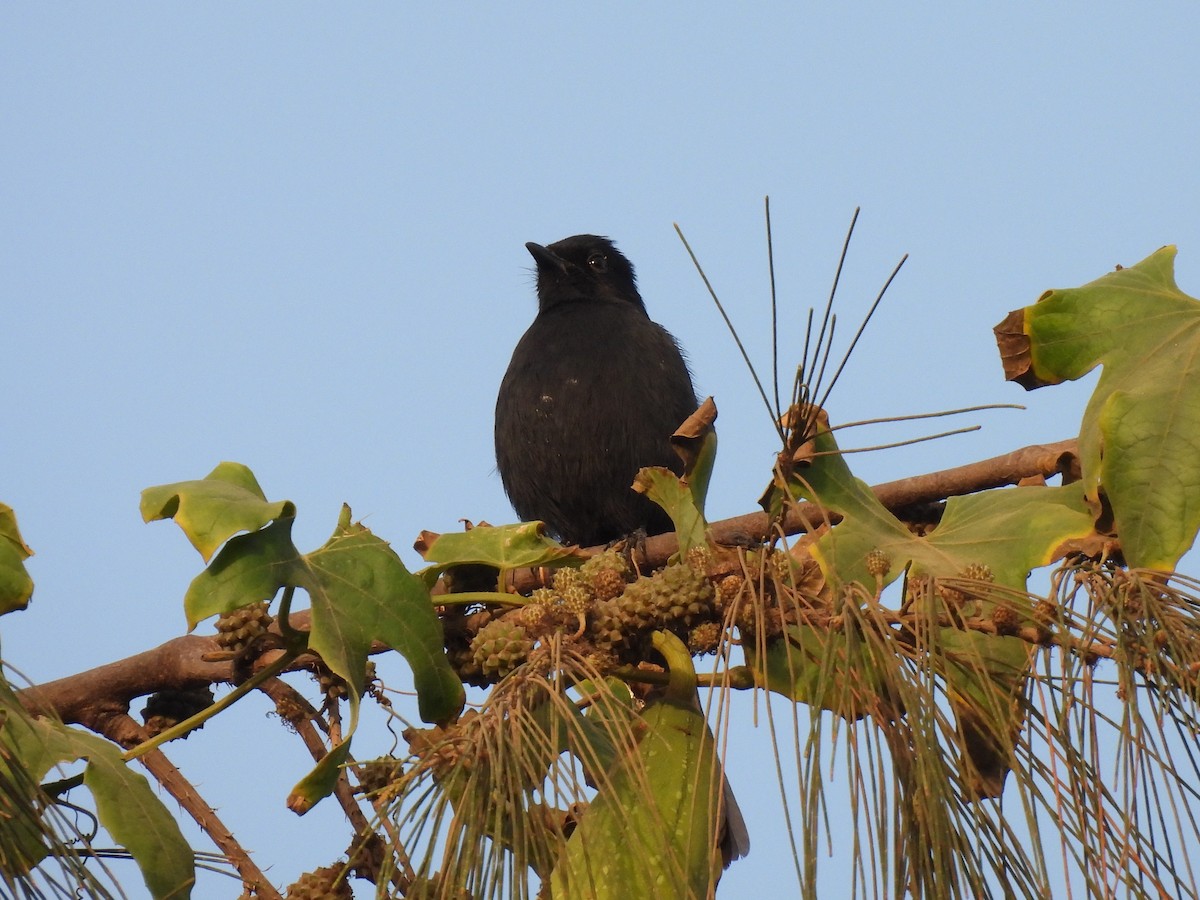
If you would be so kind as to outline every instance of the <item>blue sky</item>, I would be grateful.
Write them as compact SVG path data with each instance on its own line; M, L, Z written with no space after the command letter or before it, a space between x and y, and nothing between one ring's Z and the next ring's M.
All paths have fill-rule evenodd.
M774 434L738 356L671 226L683 227L759 363L770 365L763 196L772 198L784 361L796 362L806 307L823 301L853 208L863 208L841 289L841 344L901 254L911 255L828 406L835 422L1006 401L1030 407L968 416L981 433L851 459L867 481L886 481L1073 435L1086 398L1086 385L1026 393L1003 382L990 327L1049 288L1075 286L1175 242L1180 287L1194 295L1200 285L1196 17L1189 5L1057 4L947 6L759 4L752 9L684 5L262 5L6 5L0 12L0 289L4 311L0 372L11 399L2 434L3 492L37 554L29 563L38 587L30 610L3 621L3 656L37 681L61 676L160 644L185 629L180 597L201 562L172 525L142 525L136 507L141 487L202 476L225 458L251 466L270 498L296 501L301 549L324 542L343 502L416 567L410 544L421 529L452 530L460 519L510 521L491 452L492 409L500 376L535 307L526 243L588 231L613 236L637 267L648 310L687 347L699 391L716 395L722 444L709 510L715 518L751 511L769 472ZM207 790L282 885L343 846L332 809L296 821L281 803L306 762L258 705L168 751ZM756 841L752 858L730 870L724 897L750 896L755 882L790 877L772 785L755 783L765 732L740 737L730 766ZM250 748L276 755L251 797L222 783ZM863 429L841 443L862 446L942 429L941 424ZM196 896L231 896L230 882L207 879Z

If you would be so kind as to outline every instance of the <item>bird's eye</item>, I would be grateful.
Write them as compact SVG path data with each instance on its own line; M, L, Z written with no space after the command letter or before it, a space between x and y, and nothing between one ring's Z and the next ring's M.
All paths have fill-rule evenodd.
M607 267L607 257L602 253L597 252L590 255L587 260L588 266L594 270L600 272L606 271Z

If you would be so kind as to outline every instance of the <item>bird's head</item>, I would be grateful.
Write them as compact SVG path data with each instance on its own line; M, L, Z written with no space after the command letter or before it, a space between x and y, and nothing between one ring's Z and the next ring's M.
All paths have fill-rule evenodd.
M609 238L586 234L569 237L546 246L530 242L525 245L536 262L539 309L543 311L558 304L574 302L621 302L630 304L645 312L644 305L637 288L633 266Z

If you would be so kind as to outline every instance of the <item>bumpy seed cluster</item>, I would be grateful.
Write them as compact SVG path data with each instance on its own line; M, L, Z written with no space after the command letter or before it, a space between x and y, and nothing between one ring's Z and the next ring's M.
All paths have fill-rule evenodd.
M529 659L533 647L549 633L557 630L573 638L583 638L579 650L601 672L613 667L623 652L649 628L671 626L683 637L690 627L712 619L716 613L716 589L698 564L708 560L709 552L690 554L688 564L673 564L649 577L635 578L623 555L610 551L591 558L582 567L556 569L550 585L533 590L527 603L481 625L464 654L449 641L447 652L453 666L469 684L471 674L488 683L504 677ZM705 653L716 646L720 628L701 631L699 639Z
M938 584L938 592L951 610L960 608L969 600L976 600L980 598L979 594L973 591L967 585L952 587L945 584ZM991 570L987 565L979 563L973 563L966 566L959 574L959 579L989 583L994 582L994 576Z
M527 659L533 645L524 627L506 619L496 619L481 628L471 643L473 659L485 676L497 678L505 676Z
M615 598L624 590L628 579L628 567L617 553L609 552L591 558L580 568L561 568L555 571L551 586L537 588L530 594L530 605L554 612L565 612L577 616L586 613L594 602Z
M592 578L601 571L614 571L626 578L631 574L629 565L625 557L619 552L615 550L609 550L591 557L577 570L588 579Z
M586 578L579 569L567 568L563 567L556 570L553 577L552 583L554 595L561 597L563 593L574 587L582 585Z
M703 655L716 652L719 647L722 631L722 625L716 621L701 622L690 630L688 637L688 649L694 655Z
M644 628L677 622L689 625L712 614L715 598L715 591L709 579L689 565L671 565L649 577L640 578L628 587L623 594L614 601L624 621L634 628Z
M768 639L778 636L783 631L783 618L777 605L773 602L757 602L751 599L739 603L734 621L744 641L755 635L761 634Z
M591 557L579 568L564 567L555 570L551 584L534 590L524 606L503 616L509 627L520 627L525 633L516 639L511 631L497 628L484 634L483 628L472 645L471 662L486 678L501 675L525 659L533 645L548 633L558 631L582 635L590 615L595 617L597 608L619 596L625 589L631 576L629 566L622 555L613 550ZM614 642L620 642L619 626L613 626L610 630L612 637L593 642L603 658L607 659Z
M1048 599L1043 599L1036 602L1033 610L1035 621L1042 626L1049 626L1055 622L1060 616L1060 611L1058 605Z
M387 787L402 774L402 766L400 761L392 757L383 757L378 759L365 762L360 765L357 774L361 792L365 794L373 794Z
M565 611L574 614L582 614L587 612L593 601L592 595L582 583L577 583L569 586L561 592L559 598L561 606Z
M624 644L626 637L624 629L625 623L619 604L615 599L596 603L591 610L590 629L590 636L596 647L602 650L615 650Z
M701 572L706 571L708 567L713 561L713 554L711 548L706 544L698 544L688 549L686 556L686 561L688 565Z
M249 646L256 638L265 633L273 621L273 617L268 612L269 601L262 601L236 609L219 617L216 624L217 632L216 640L221 647L232 652L239 652Z
M793 575L792 562L790 557L787 553L772 547L767 553L766 560L767 565L776 578L789 583Z
M1016 611L1010 606L1001 604L996 606L992 614L992 620L998 634L1005 635L1016 634L1020 627L1020 619Z
M880 578L885 577L889 573L891 566L891 559L885 552L880 549L876 548L867 553L866 560L866 566L868 573L874 577Z
M550 609L544 604L533 602L519 608L511 616L517 620L517 624L522 625L528 633L537 630L550 615Z
M624 593L613 601L615 610L627 628L636 629L645 628L658 623L661 614L656 602L655 587L649 578L643 577L628 586Z
M745 579L743 575L734 573L723 577L717 585L717 592L719 604L723 609L736 600L745 586Z
M703 573L688 565L681 566L668 566L650 580L661 579L660 595L670 596L671 601L667 609L667 617L671 620L681 619L686 625L691 625L698 620L711 614L714 608L715 590L711 582ZM659 606L666 606L665 602L660 600Z
M624 591L628 583L626 576L620 572L610 569L603 569L594 573L591 577L591 584L594 597L599 601L614 599Z
M304 874L287 889L286 900L353 900L353 893L347 878L343 877L344 867L336 865L319 868Z
M539 587L532 592L530 596L530 603L544 607L551 607L555 605L557 601L557 596L552 588L546 587Z
M578 570L591 594L595 600L601 601L615 598L622 593L633 575L625 558L621 553L611 550L592 557Z
M962 572L962 577L968 579L990 583L994 582L995 577L990 567L985 564L979 563L971 563L964 568Z
M327 668L323 667L316 672L318 684L323 694L332 699L344 699L348 694L348 685L346 681ZM367 661L365 669L365 682L368 685L377 679L374 662Z
M586 611L593 602L611 599L622 592L631 576L627 564L621 555L612 550L589 558L582 566L577 568L563 567L555 570L550 586L537 588L530 594L530 603L557 611L565 610L572 613Z
M151 736L155 736L205 709L213 703L214 695L209 687L199 687L182 691L163 691L150 695L142 712L145 727ZM189 737L190 732L183 737Z

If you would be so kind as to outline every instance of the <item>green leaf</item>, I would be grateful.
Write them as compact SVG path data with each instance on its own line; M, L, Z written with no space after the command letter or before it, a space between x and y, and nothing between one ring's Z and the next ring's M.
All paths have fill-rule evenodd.
M707 523L704 512L706 499L717 452L717 435L712 425L716 417L716 406L709 397L700 408L672 437L673 446L684 462L685 468L682 478L663 467L648 467L640 470L634 481L634 489L643 493L666 511L672 520L678 540L681 557L693 547L706 545Z
M84 784L92 791L100 821L113 837L131 853L141 869L146 884L154 898L189 898L195 880L194 857L175 820L154 793L145 777L131 769L114 746L89 735L80 735L93 745L84 774Z
M1060 487L1017 487L949 499L941 522L928 538L916 537L881 504L867 485L852 475L828 430L814 438L815 454L810 465L798 469L786 493L813 500L845 517L811 547L835 596L840 596L842 587L854 583L874 588L875 579L867 570L867 555L877 549L891 561L885 584L904 572L936 579L959 578L971 566L989 568L995 584L1023 593L1030 570L1049 563L1060 544L1093 533L1093 518L1084 501L1082 484ZM983 730L1006 735L1021 721L1014 704L1028 666L1030 645L1016 637L991 635L963 629L944 628L939 630L942 669L969 745L986 743L978 733ZM771 687L789 696L852 715L869 711L870 701L862 686L882 685L887 681L874 653L855 654L844 636L792 629L788 640L772 647L765 662ZM990 794L1004 775L980 753L976 760L980 794ZM998 603L985 598L978 601L979 615L990 616ZM852 666L854 670L832 680L830 670L836 666ZM1014 610L1020 618L1027 621L1032 613L1027 604Z
M307 573L303 585L310 595L312 607L311 648L319 652L330 668L361 691L365 662L372 640L379 640L399 651L412 667L422 720L429 722L444 722L460 711L465 699L464 688L446 659L442 627L424 583L409 571L391 547L360 524L349 522L349 508L344 506L341 520L327 544L304 558Z
M0 503L0 615L16 610L25 609L33 593L33 582L24 565L24 561L32 555L32 550L24 543L17 526L15 514L11 507Z
M853 720L878 711L882 697L887 696L890 673L882 669L881 662L859 635L851 631L822 631L807 625L794 625L785 629L783 638L769 643L760 663L757 648L749 641L744 646L747 664L762 671L767 688L797 702L832 711L837 715Z
M194 579L184 599L190 624L275 595L282 587L301 588L310 596L311 615L308 648L318 653L330 669L349 684L352 735L363 690L366 663L373 641L379 641L402 653L412 670L422 720L441 723L455 716L465 701L465 691L445 656L442 628L425 584L408 570L392 548L359 523L352 523L350 508L344 505L336 528L324 547L302 556L291 541L292 517L280 518L255 532L230 538L207 569ZM324 762L301 784L307 792L332 785L319 774ZM300 800L310 806L316 799L305 794Z
M648 897L684 900L709 896L719 877L722 865L717 847L724 818L722 806L723 780L712 734L698 704L695 675L686 649L676 637L660 632L655 635L655 647L674 643L669 651L671 683L664 696L651 702L641 715L646 731L633 753L621 759L578 824L551 875L552 893L556 900L600 900Z
M272 598L285 586L304 587L306 571L291 538L293 518L281 518L254 532L230 538L209 566L193 580L185 595L184 604L190 630L206 618L227 613L234 609Z
M147 488L142 492L140 507L144 522L172 517L207 563L223 543L239 532L254 532L273 520L294 517L296 507L289 501L268 502L249 468L237 463L223 462L202 480L182 482Z
M663 467L650 467L639 470L635 484L648 497L666 511L671 518L679 541L680 553L685 554L691 547L704 545L707 526L702 509L689 486L681 481L671 470Z
M641 727L638 717L639 703L630 690L627 683L614 677L607 677L603 682L583 681L574 686L588 702L582 716L585 724L580 727L580 733L585 738L581 743L587 751L575 751L590 783L598 783L616 759L617 749L614 736L630 734L635 724Z
M347 737L327 753L317 764L292 790L287 801L288 808L299 815L304 815L321 800L330 795L334 790L341 768L349 758L350 738ZM356 722L352 722L351 731L356 726Z
M463 532L454 532L437 535L425 534L416 547L426 561L433 564L419 572L425 582L432 584L441 573L453 567L465 565L484 565L503 570L583 563L587 557L576 550L565 547L545 535L542 523L533 522L501 526L480 525Z
M1103 372L1084 414L1079 441L1083 480L1093 501L1102 488L1111 504L1125 559L1132 566L1171 570L1194 541L1200 522L1200 415L1200 302L1178 290L1174 277L1175 248L1168 245L1133 267L1117 270L1079 288L1046 291L1036 304L1024 309L1024 330L1030 340L1032 370L1045 384L1077 379L1101 364Z
M55 765L85 759L84 784L92 792L100 821L109 832L135 858L153 898L183 898L189 896L195 879L193 852L183 836L176 821L156 795L145 778L122 759L120 750L114 745L98 737L44 718L34 719L19 711L16 698L6 686L0 687L0 707L10 711L0 736L36 778L43 778Z

